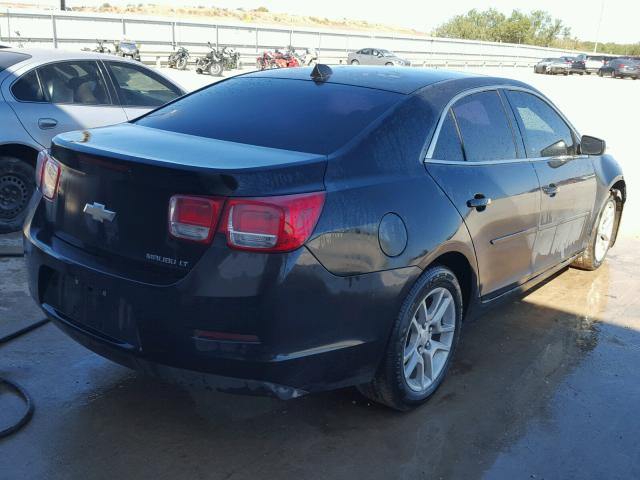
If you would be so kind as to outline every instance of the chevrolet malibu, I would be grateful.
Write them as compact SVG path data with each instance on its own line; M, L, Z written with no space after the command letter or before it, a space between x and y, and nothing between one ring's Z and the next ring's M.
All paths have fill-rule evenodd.
M442 383L458 346L464 322L503 300L523 292L570 265L589 270L599 268L615 240L627 192L621 169L598 138L582 136L543 94L520 81L439 71L320 65L310 68L257 72L231 78L188 95L129 123L59 135L39 158L36 192L23 230L31 293L48 317L78 342L114 361L164 377L197 379L223 391L293 398L311 392L356 385L370 399L403 411L426 401ZM271 98L289 98L296 109L270 109Z

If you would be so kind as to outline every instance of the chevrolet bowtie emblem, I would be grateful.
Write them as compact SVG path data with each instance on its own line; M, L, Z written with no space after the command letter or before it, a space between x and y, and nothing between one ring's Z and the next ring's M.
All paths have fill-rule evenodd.
M91 216L95 220L102 223L106 220L110 222L115 218L116 212L105 209L105 205L95 202L92 204L87 203L84 207L83 212Z

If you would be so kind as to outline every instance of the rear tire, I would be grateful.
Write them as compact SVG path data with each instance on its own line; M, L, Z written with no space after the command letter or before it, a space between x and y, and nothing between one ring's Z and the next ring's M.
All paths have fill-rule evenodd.
M442 266L436 266L430 268L423 273L406 297L393 326L383 358L375 376L370 383L358 386L359 391L366 397L373 401L404 412L423 403L438 389L444 379L453 358L460 336L463 308L461 288L452 270Z
M8 233L17 231L21 229L27 214L27 208L35 187L34 176L34 168L18 158L4 156L0 158L0 233Z
M573 267L585 270L595 270L603 264L609 249L615 237L619 220L619 214L615 197L611 194L600 211L592 231L587 248L572 264Z
M221 63L217 62L213 63L209 66L209 71L208 73L213 76L221 76L223 71L223 67Z
M390 67L388 66L393 66L393 63L392 62L389 62L385 63L385 66Z
M352 65L356 66L360 64L361 63L357 60L355 59L351 61L351 65Z

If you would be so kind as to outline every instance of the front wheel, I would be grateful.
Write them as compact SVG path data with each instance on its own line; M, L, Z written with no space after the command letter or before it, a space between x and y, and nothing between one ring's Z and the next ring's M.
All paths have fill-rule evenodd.
M35 176L33 167L17 158L11 157L0 157L0 233L8 233L20 230L27 214L27 206L35 188L34 177Z
M209 67L209 74L213 76L221 76L223 71L223 66L222 64L218 62L213 62Z
M187 65L187 59L186 57L182 57L178 59L176 63L176 68L179 70L185 70L185 69Z
M610 195L600 212L596 223L590 237L588 246L585 250L572 264L574 267L586 270L594 270L600 267L604 261L607 253L612 244L616 234L616 228L619 218L616 201L613 195Z
M357 60L355 59L351 61L351 65L352 65L356 66L360 64L361 63Z
M393 328L383 359L373 380L368 384L357 386L361 393L372 400L398 410L405 411L424 403L437 389L444 379L459 341L462 319L462 296L459 284L453 272L446 267L436 266L425 271L410 291L403 303Z

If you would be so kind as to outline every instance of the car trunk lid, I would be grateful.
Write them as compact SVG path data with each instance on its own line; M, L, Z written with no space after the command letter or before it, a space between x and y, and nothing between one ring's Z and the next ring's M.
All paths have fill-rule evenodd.
M292 194L323 190L323 180L326 163L325 156L234 143L157 130L129 124L61 135L55 138L52 147L52 156L62 165L57 197L47 207L48 226L55 237L131 274L152 268L157 270L158 281L167 283L186 274L210 246L170 237L168 229L168 210L171 196L179 194L199 196L246 197Z

